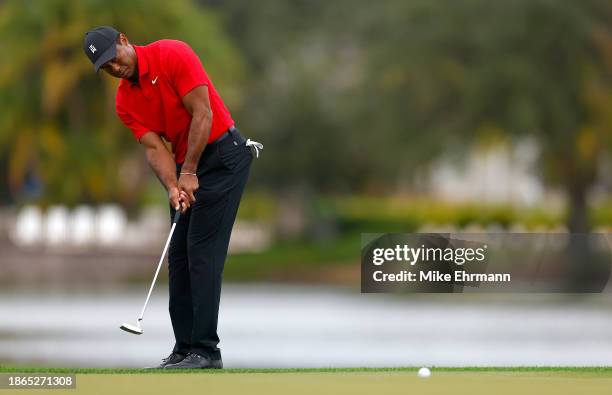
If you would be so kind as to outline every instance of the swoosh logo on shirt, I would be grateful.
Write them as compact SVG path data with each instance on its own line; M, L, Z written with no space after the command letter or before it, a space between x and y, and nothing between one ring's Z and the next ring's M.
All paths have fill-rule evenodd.
M153 86L156 82L157 82L158 76L156 76L157 77L153 80L152 81Z

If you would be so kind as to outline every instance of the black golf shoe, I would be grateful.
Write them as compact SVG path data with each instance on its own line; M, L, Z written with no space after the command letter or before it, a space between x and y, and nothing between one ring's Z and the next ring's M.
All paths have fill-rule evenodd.
M173 352L167 357L162 359L162 361L160 365L152 367L147 367L144 369L162 369L166 367L167 365L171 364L175 364L180 362L184 360L187 356L188 355L184 354Z
M224 366L221 359L211 359L207 357L194 353L190 353L181 361L177 363L171 364L167 364L164 369L220 369Z

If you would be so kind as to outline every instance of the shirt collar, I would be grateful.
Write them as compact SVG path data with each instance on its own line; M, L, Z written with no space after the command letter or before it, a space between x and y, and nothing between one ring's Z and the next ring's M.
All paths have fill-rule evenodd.
M142 46L132 45L135 49L137 57L138 63L139 76L139 80L142 80L142 77L147 74L149 69L147 52L146 47Z

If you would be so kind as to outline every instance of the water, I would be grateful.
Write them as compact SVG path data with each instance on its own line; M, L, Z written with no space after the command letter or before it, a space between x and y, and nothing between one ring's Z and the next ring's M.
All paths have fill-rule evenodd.
M399 298L388 295L362 295L355 291L313 287L260 285L254 286L226 285L223 290L219 331L225 367L316 367L451 366L513 366L522 365L595 366L612 365L612 315L607 305L535 303L479 303L454 294L454 303L424 296L418 298ZM132 289L92 289L67 292L26 290L0 293L0 361L41 366L90 367L141 367L155 364L172 350L173 336L167 310L167 292L162 285L153 295L145 316L143 336L128 334L117 329L122 322L135 323L146 294L146 285Z

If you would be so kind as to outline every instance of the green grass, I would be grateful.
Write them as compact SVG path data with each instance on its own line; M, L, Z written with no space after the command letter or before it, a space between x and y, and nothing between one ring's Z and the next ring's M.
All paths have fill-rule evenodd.
M217 371L145 371L138 369L75 369L0 367L0 373L43 373L76 374L76 389L54 389L54 394L141 394L155 395L200 393L204 394L275 395L320 395L324 394L343 395L393 395L397 394L440 395L452 394L457 395L540 395L609 394L612 387L612 367L573 368L569 367L548 367L488 368L478 367L456 368L433 368L431 378L423 379L417 377L415 368L298 369L229 369ZM39 389L20 389L19 394L41 394Z
M321 243L297 241L293 242L281 242L268 250L258 253L233 254L229 256L224 269L224 278L233 281L278 280L290 280L301 274L307 274L315 270L326 270L333 266L344 266L353 264L359 267L361 234L348 234L336 239Z
M215 370L190 369L184 370L166 370L119 368L71 368L0 366L0 373L10 373L14 372L25 373L50 373L73 374L177 374L192 373L215 374L276 373L343 373L366 372L415 372L420 368L416 367L363 368L245 368L235 368ZM526 367L432 367L432 371L439 372L495 372L518 373L532 372L551 373L566 373L570 372L581 373L593 373L612 376L612 367L557 367L553 366L539 367Z

